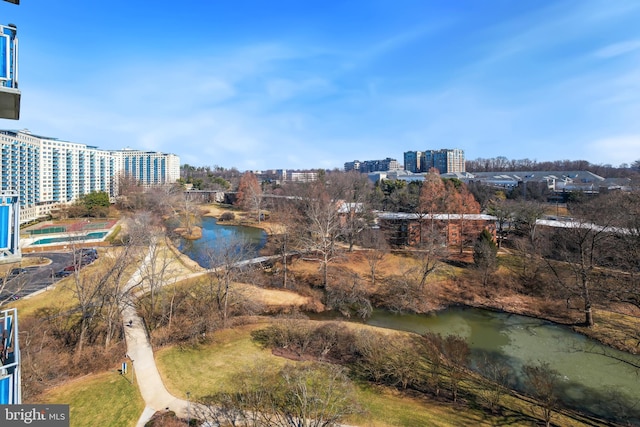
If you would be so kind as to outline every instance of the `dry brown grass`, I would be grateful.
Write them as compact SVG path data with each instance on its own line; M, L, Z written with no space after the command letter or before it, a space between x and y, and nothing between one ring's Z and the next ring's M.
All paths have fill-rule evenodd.
M259 288L251 285L243 284L235 284L243 288L243 293L251 298L259 301L263 304L270 307L283 306L289 307L298 306L303 306L309 303L310 298L291 291Z
M626 314L613 312L606 310L594 310L595 325L591 327L581 326L575 326L574 329L605 344L633 354L640 354L640 318Z

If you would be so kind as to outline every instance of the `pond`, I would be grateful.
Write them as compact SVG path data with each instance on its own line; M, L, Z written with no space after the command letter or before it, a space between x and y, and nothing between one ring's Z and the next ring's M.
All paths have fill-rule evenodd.
M201 266L205 268L211 268L211 253L225 244L235 240L240 240L246 242L245 259L252 258L258 255L259 250L265 246L267 238L267 234L261 229L253 227L226 225L219 224L215 218L208 217L204 217L201 224L202 230L202 238L195 240L179 239L177 246L180 251L195 261Z
M619 421L640 423L640 370L631 365L640 366L640 357L608 348L564 326L529 317L480 309L456 307L445 310L433 315L399 315L377 309L365 323L375 326L418 333L435 332L443 335L456 334L465 338L471 347L474 367L488 354L510 366L515 378L514 386L518 389L522 388L521 369L523 365L541 361L546 362L561 375L560 393L565 404L576 409Z

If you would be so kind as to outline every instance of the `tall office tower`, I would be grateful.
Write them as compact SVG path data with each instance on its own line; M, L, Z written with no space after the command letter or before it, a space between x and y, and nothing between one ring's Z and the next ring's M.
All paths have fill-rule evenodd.
M423 151L409 151L404 153L404 170L414 173L418 173L422 171L421 166L422 159L423 155Z

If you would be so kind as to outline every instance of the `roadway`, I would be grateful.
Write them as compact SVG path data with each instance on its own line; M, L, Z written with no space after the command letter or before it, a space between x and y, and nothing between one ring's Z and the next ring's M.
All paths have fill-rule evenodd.
M51 262L45 265L26 267L24 272L12 277L7 275L6 280L6 284L3 290L0 294L0 301L10 296L14 295L19 298L26 296L38 291L46 288L61 279L54 277L54 273L73 263L73 254L70 252L42 252L35 254L24 254L22 258L48 258ZM0 278L0 287L2 287L2 282L3 278Z

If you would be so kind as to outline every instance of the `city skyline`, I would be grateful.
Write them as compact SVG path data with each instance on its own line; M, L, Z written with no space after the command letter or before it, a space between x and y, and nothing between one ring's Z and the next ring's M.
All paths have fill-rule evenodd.
M345 161L402 157L404 151L447 148L463 149L468 160L501 156L541 161L567 159L617 166L640 159L639 92L640 36L635 24L640 16L640 4L630 1L478 2L351 2L347 3L295 2L154 2L152 6L118 0L93 4L75 0L59 3L30 1L17 6L1 2L2 24L16 23L20 45L20 84L22 108L20 121L1 120L2 129L29 129L35 133L113 151L126 147L177 154L184 165L237 167L242 170L342 168Z

